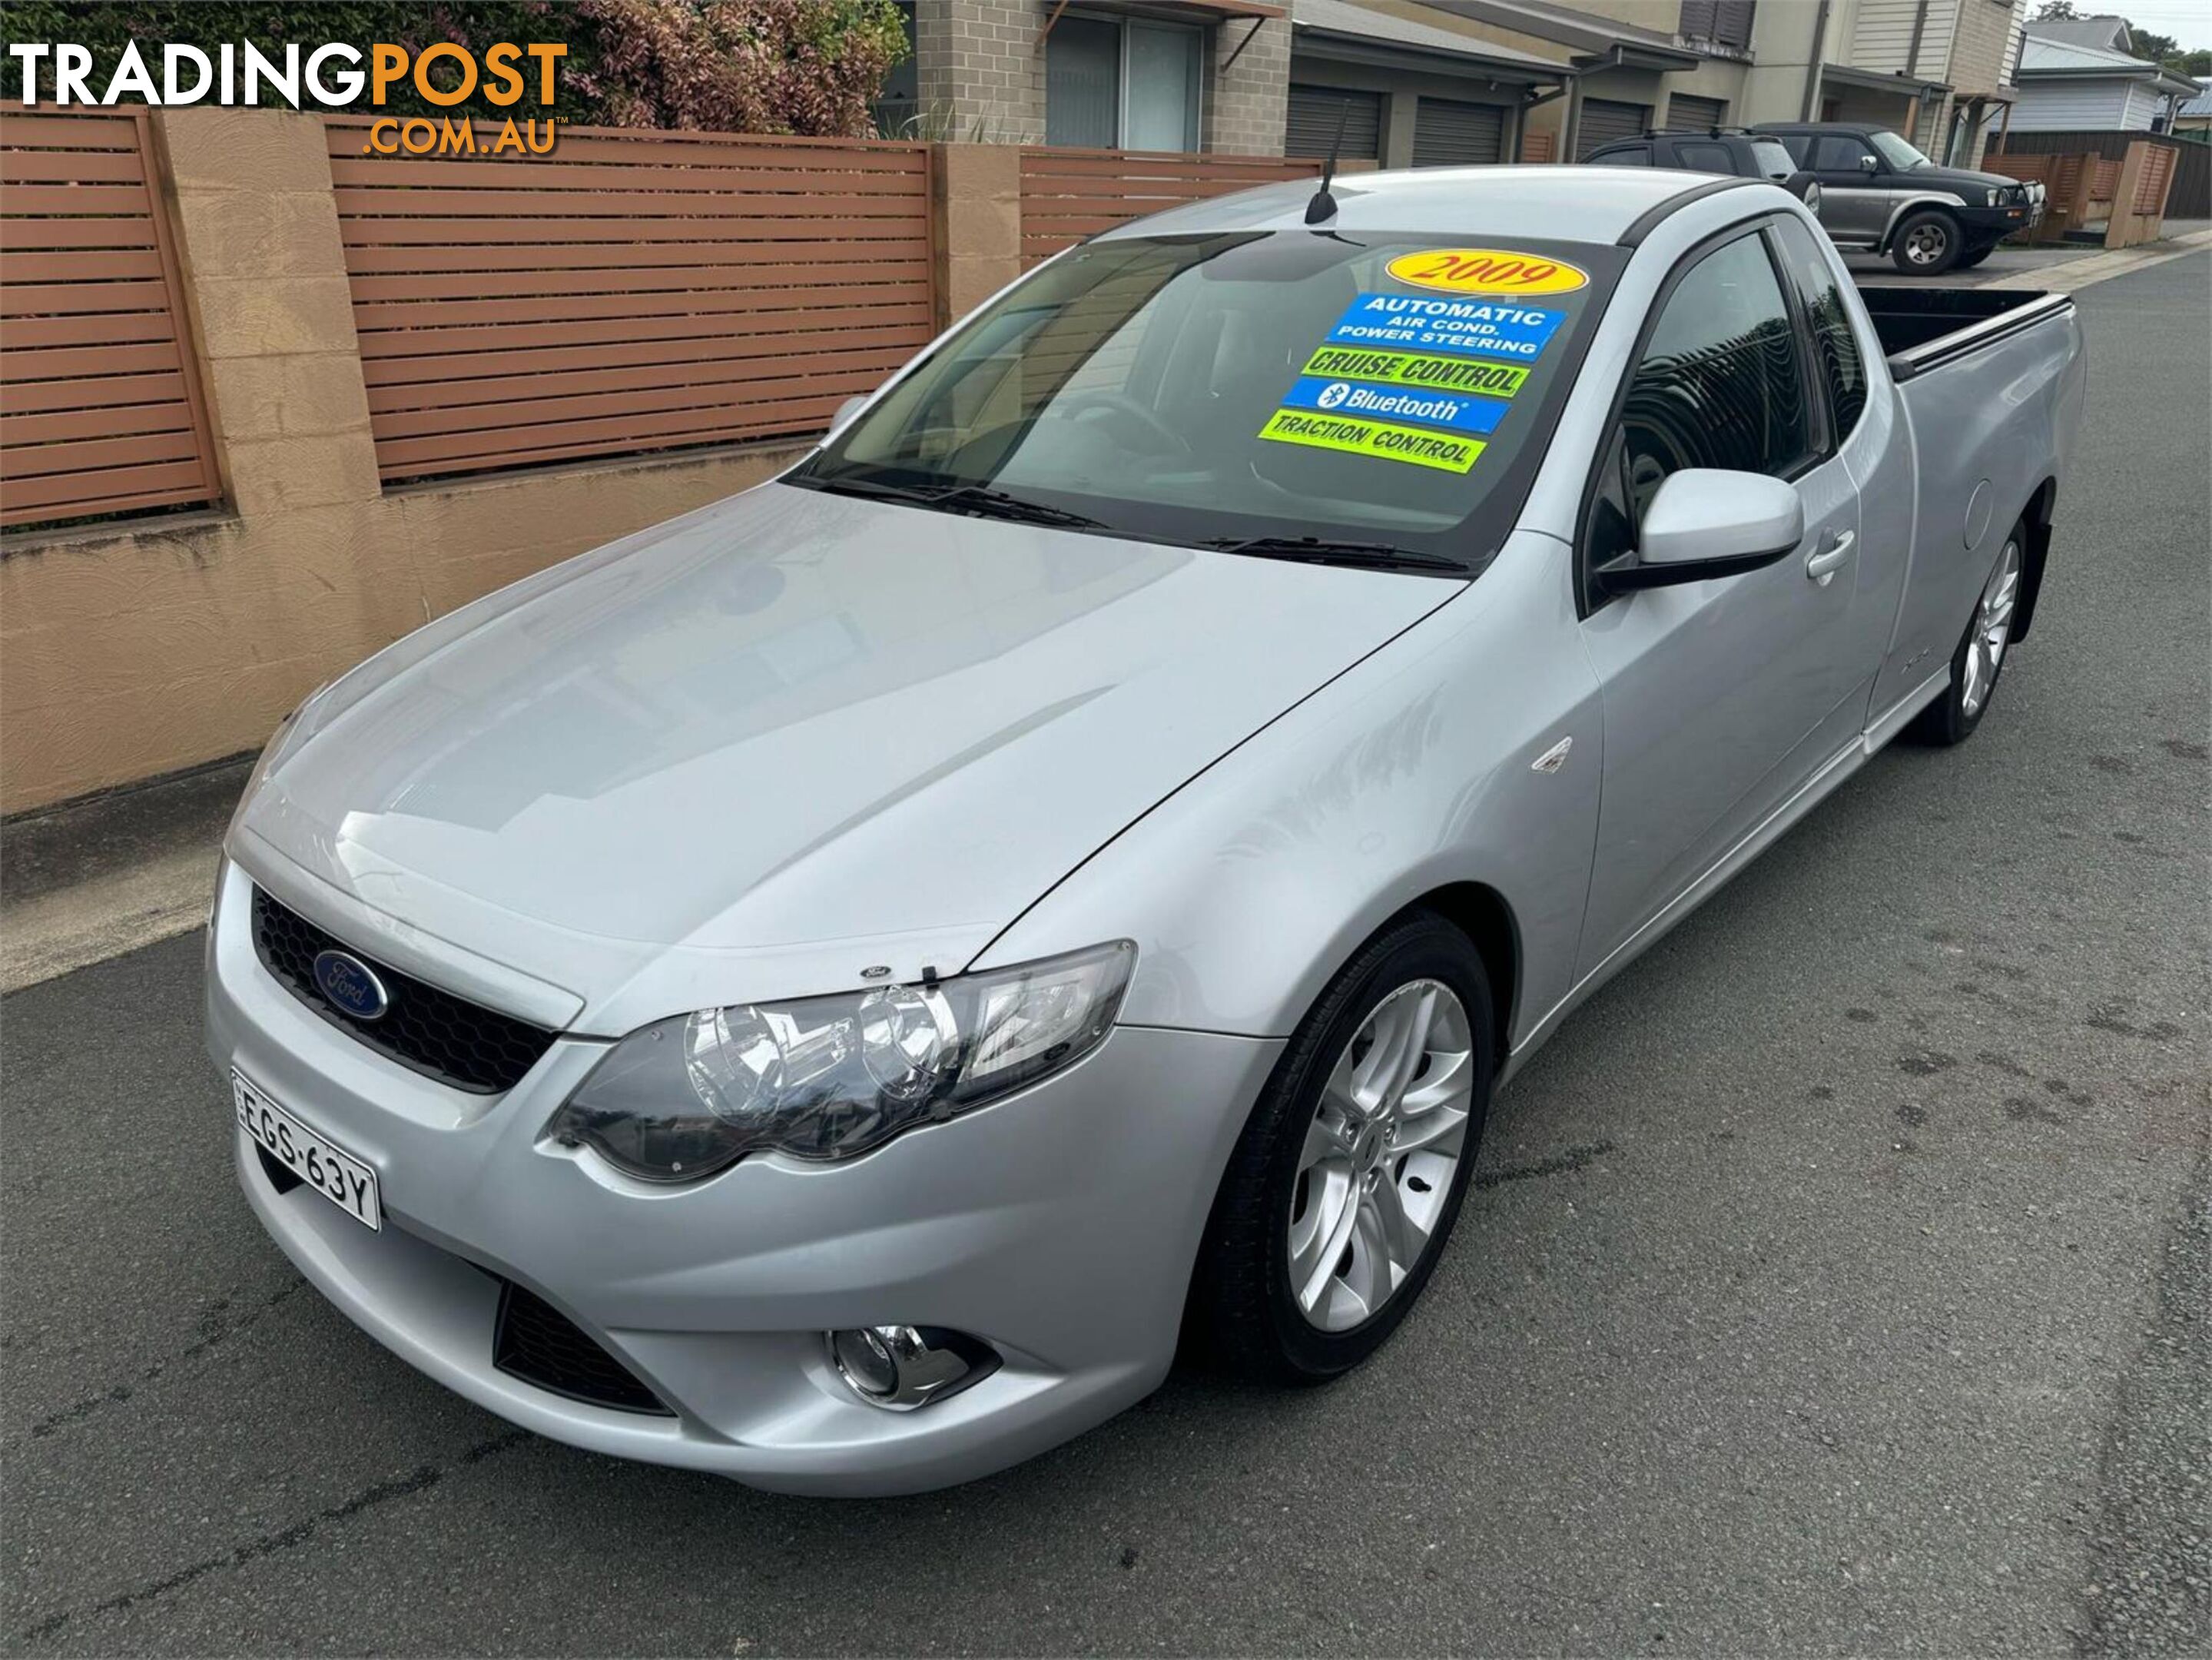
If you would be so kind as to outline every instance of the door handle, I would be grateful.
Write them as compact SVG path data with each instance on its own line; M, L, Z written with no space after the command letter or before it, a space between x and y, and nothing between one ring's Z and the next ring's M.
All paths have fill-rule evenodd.
M1806 576L1822 587L1828 586L1836 572L1848 562L1856 541L1856 532L1847 531L1839 533L1826 550L1808 556L1805 566Z

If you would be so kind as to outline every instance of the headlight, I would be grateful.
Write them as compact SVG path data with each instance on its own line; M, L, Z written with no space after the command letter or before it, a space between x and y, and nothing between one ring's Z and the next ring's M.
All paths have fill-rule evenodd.
M1985 192L1985 206L1995 207L2002 205L2007 198L2008 192L2004 187L1988 187Z
M616 1044L549 1122L546 1134L564 1145L588 1146L623 1172L650 1182L682 1183L704 1179L755 1152L778 1152L813 1161L853 1158L919 1124L941 1121L1024 1087L1076 1062L1104 1039L1134 966L1134 945L1119 940L1059 958L947 980L778 1003L726 1006L672 1018L636 1031Z

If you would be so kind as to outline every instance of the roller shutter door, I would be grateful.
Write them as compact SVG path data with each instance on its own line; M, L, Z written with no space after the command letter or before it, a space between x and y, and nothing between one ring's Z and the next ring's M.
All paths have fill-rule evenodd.
M1415 167L1497 164L1502 161L1504 106L1433 99L1425 96L1419 99L1412 161Z
M1676 94L1670 98L1668 130L1673 131L1705 131L1724 124L1727 106L1724 100Z
M1650 125L1650 106L1589 98L1582 103L1575 161L1584 161L1595 149L1608 143L1638 137Z
M1293 156L1326 157L1342 121L1344 135L1339 157L1379 161L1382 99L1380 94L1291 84L1288 91L1285 154Z

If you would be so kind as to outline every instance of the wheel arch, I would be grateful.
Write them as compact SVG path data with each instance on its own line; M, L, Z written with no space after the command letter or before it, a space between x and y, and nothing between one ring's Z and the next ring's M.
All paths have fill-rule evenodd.
M1964 240L1964 223L1959 216L1966 205L1964 200L1955 195L1929 191L1908 195L1893 207L1873 251L1887 255L1893 246L1896 233L1907 217L1922 210L1929 210L1942 212L1951 220L1954 229Z
M2016 642L2027 636L2033 618L2052 538L2057 481L2055 476L2048 476L2035 488L2021 515L2026 529L2022 591L2015 617L2012 638Z
M1494 1067L1501 1070L1513 1047L1515 1018L1521 978L1522 944L1518 922L1508 901L1498 890L1481 882L1463 881L1442 885L1420 895L1390 919L1391 923L1412 911L1425 909L1441 915L1471 939L1482 958L1489 979L1496 1045Z

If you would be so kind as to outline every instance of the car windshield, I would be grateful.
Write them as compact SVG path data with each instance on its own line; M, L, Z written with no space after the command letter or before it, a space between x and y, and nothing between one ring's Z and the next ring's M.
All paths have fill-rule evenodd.
M1769 138L1752 141L1751 147L1754 158L1765 176L1775 180L1786 180L1798 170L1789 149L1779 142Z
M1904 138L1890 131L1878 131L1869 135L1869 141L1893 171L1905 172L1935 166L1932 161Z
M1510 529L1589 331L1627 253L1610 246L1528 242L1475 247L1435 235L1294 231L1106 238L1073 249L979 312L785 482L1090 532L1285 556L1281 543L1339 544L1345 557L1403 553L1447 569L1474 569Z

